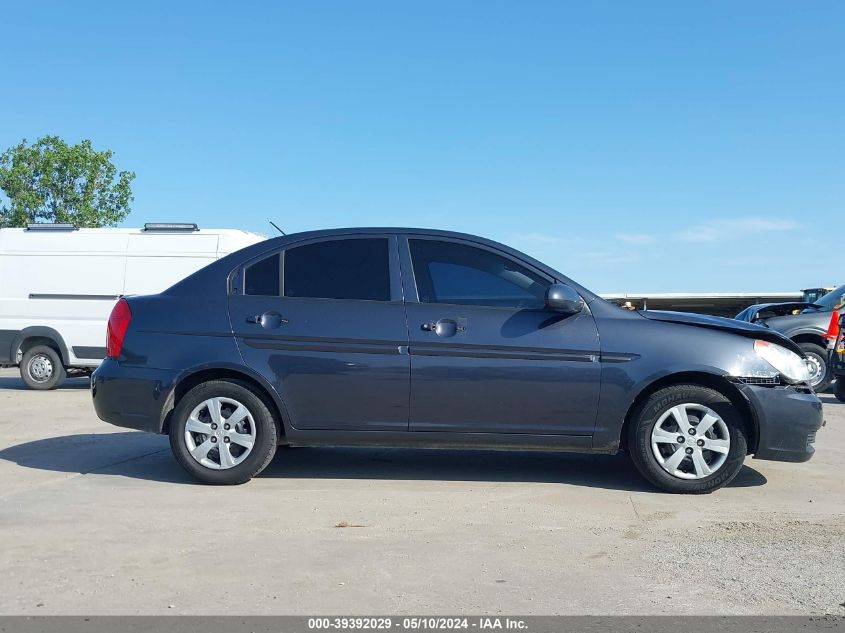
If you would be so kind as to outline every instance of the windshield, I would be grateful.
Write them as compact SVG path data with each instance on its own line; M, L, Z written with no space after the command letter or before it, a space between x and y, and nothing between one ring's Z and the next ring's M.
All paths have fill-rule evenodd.
M822 306L828 310L832 310L842 305L845 300L845 285L842 285L816 301L815 304Z

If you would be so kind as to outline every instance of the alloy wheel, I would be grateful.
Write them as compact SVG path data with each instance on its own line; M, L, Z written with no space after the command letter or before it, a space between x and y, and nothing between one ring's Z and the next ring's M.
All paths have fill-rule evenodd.
M251 452L256 440L256 425L252 415L246 406L234 399L222 397L208 398L194 408L189 416L185 426L184 439L189 452L195 461L210 469L221 470L232 468L243 462Z
M671 475L683 479L701 479L715 473L724 465L730 450L730 434L727 426L719 414L705 405L694 403L685 403L674 406L662 414L655 424L651 436L651 444L653 455L662 468Z

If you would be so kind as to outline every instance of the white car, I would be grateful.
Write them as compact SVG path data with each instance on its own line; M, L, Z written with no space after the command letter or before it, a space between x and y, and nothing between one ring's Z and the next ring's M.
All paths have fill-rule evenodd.
M62 384L68 372L85 375L97 367L105 355L105 335L108 316L117 299L123 295L159 293L190 274L224 256L265 239L262 235L234 229L198 229L195 224L148 224L141 228L77 229L71 225L35 224L25 228L0 229L0 366L19 366L22 378L31 389L52 389Z

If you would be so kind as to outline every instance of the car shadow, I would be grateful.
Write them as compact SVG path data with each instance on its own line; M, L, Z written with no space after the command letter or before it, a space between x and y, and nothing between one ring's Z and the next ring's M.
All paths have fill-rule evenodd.
M168 437L140 432L117 432L113 433L91 433L50 437L19 444L0 450L0 459L31 469L78 474L104 474L175 483L188 483L192 481L171 457Z
M0 390L30 390L20 377L10 376L0 376ZM84 389L88 389L90 385L89 379L85 377L73 378L69 378L58 388L51 391L77 390Z
M625 455L591 455L549 452L468 450L374 448L280 448L273 461L259 478L442 481L471 482L521 482L552 483L637 492L659 492L644 480ZM113 433L69 435L32 441L0 450L0 458L26 468L84 474L93 473L172 483L195 484L171 456L167 437L137 432ZM729 487L753 487L766 484L766 477L746 464Z
M642 478L626 455L594 455L554 452L436 449L336 448L295 448L281 451L260 477L273 477L323 479L373 479L557 483L588 487L641 492L658 492ZM747 487L762 485L767 481L764 475L746 465L730 486Z
M828 404L839 405L845 404L833 395L823 394L825 393L816 394L824 404Z

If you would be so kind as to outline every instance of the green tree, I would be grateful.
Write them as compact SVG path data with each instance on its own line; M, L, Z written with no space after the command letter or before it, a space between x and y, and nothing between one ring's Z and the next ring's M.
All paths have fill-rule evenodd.
M42 222L70 223L80 227L114 226L128 215L133 197L130 185L136 173L127 171L118 172L111 160L113 153L108 150L95 152L89 139L71 147L57 136L44 136L30 146L25 139L0 155L0 188L8 199L8 204L0 206L0 227L22 227L29 223Z

